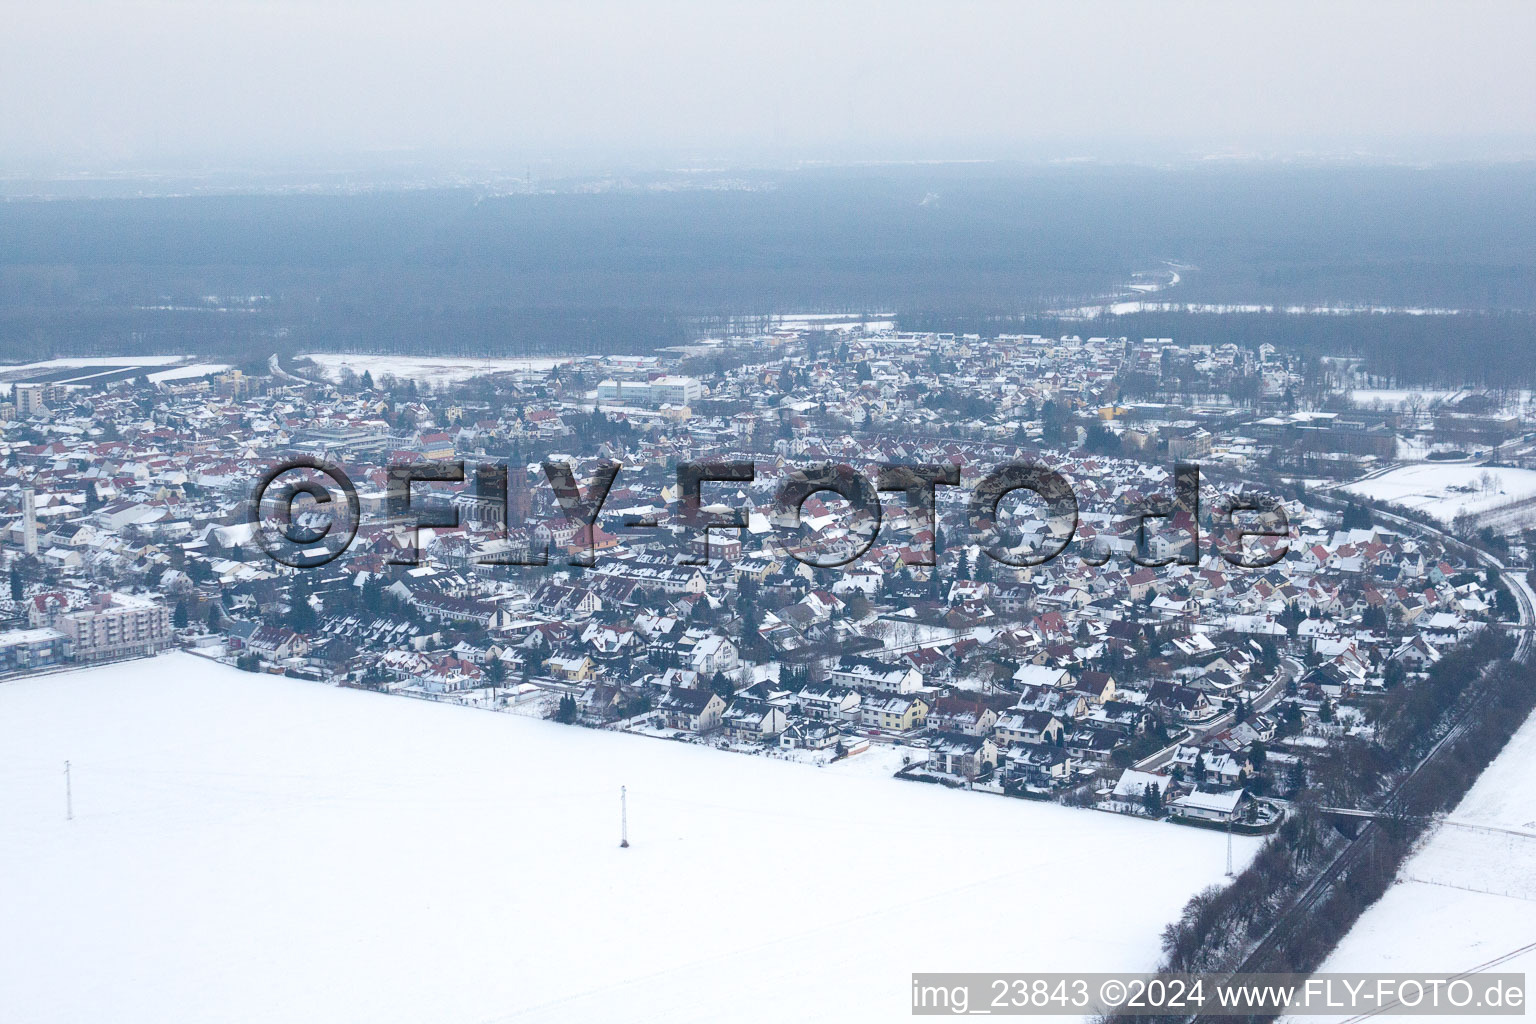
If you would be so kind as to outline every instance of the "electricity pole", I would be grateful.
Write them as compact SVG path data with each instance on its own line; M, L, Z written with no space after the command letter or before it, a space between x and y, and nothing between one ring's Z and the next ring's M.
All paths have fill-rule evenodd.
M621 848L628 848L629 844L627 838L627 787L621 785Z
M1233 828L1232 821L1229 819L1228 823L1226 849L1226 878L1234 878L1232 840Z
M69 821L73 821L72 802L72 792L71 769L70 761L66 760L64 764L64 773L66 785L66 816Z

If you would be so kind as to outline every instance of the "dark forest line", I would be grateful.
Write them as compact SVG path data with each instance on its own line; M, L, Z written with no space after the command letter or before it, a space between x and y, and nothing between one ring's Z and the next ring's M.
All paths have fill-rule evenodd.
M1315 356L1360 356L1371 373L1403 385L1452 386L1479 384L1506 386L1536 386L1536 315L1520 312L1435 314L1391 313L1328 314L1272 312L1260 313L1146 312L1086 320L1037 316L1013 316L927 311L900 315L898 324L904 329L966 332L990 336L1002 333L1128 337L1171 337L1182 345L1219 345L1232 342L1251 349L1268 342L1282 350Z
M1265 342L1313 353L1359 353L1380 373L1423 384L1536 378L1530 314L1536 311L1536 167L1348 168L1049 168L987 165L824 169L759 175L753 188L496 195L469 188L344 195L280 194L0 201L0 358L188 351L213 356L302 349L494 355L647 351L703 333L725 316L817 311L899 313L906 327L991 333L1021 330L1176 337L1184 343ZM1056 321L1041 312L1122 296L1136 274L1163 272L1177 262L1181 281L1157 298L1190 303L1424 307L1469 310L1458 317L1139 314L1102 321Z

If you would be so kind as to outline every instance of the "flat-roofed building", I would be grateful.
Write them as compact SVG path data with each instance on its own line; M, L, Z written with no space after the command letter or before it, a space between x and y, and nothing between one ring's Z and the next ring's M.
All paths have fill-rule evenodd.
M35 628L11 630L0 632L0 673L23 672L61 663L66 655L66 638L62 632L51 628Z
M94 661L156 653L171 644L172 634L169 610L164 605L149 598L115 592L102 595L85 606L61 613L55 617L54 626L66 639L76 661Z

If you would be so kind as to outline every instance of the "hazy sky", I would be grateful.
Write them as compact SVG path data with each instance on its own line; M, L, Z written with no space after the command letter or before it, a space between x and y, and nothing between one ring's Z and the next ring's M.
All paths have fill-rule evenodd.
M383 0L379 2L12 0L0 21L0 163L5 171L255 162L299 164L404 149L430 154L494 153L519 162L579 154L602 160L657 155L669 160L960 158L1238 152L1431 150L1443 156L1536 155L1536 1L1283 3L911 2L656 2Z

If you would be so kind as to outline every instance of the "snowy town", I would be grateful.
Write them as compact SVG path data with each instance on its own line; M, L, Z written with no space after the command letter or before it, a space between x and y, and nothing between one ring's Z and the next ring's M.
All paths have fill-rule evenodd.
M646 356L493 361L330 355L231 366L171 358L54 360L8 369L0 429L7 593L0 670L8 676L152 655L174 647L244 669L816 764L859 758L903 779L1256 834L1276 829L1339 737L1370 733L1373 707L1481 632L1530 625L1526 570L1536 484L1527 437L1536 409L1524 392L1402 390L1366 376L1356 360L1290 357L1269 346L1182 346L1170 338L920 335L862 318L800 317ZM298 457L341 467L357 489L356 537L317 565L288 566L263 550L256 480ZM997 466L1025 459L1069 480L1079 509L1067 544L1041 504L1004 498L990 551L967 504L978 482ZM810 467L830 464L874 480L891 467L936 466L948 476L926 494L885 493L877 516L824 489L787 508L775 495ZM1220 550L1222 496L1259 486L1283 509L1284 531L1244 539L1248 560ZM595 516L562 500L545 464L569 466L581 495L608 464L621 464ZM677 466L709 461L750 463L750 479L707 477L689 510ZM460 483L419 475L404 510L393 502L389 467L471 466ZM1174 465L1199 466L1199 501L1175 500Z
M0 40L0 522L0 1024L616 1024L882 1024L924 1016L1017 1015L1093 1024L1298 1024L1519 1015L1536 959L1536 64L1536 2L1294 3L633 3L64 0L11 6Z

